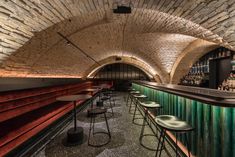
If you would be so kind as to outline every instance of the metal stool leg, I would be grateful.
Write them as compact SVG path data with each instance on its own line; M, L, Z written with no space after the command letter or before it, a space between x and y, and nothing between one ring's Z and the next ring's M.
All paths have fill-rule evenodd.
M108 121L107 118L106 113L103 113L104 115L106 125L107 129L107 131L103 132L104 131L99 131L95 132L95 116L91 116L90 125L88 139L88 145L94 147L101 147L109 143L111 139L111 133L109 127ZM91 134L93 134L93 138L94 138L96 134L103 134L108 135L108 141L104 142L106 143L98 144L92 144L90 140L91 138ZM92 132L94 133L91 133Z
M108 133L110 139L111 137L111 135L108 122L107 119L105 112L104 114L105 120Z
M187 147L188 151L188 157L190 157L191 153L190 155L190 148L191 150L190 146L187 135L185 132L185 138L186 142L188 149Z
M90 135L92 131L92 127L94 130L93 117L94 116L91 116L90 121L90 125L88 139L88 145L90 145ZM93 129L93 133L94 135L94 131Z
M130 102L129 106L130 104L129 109L129 113L131 113L132 104L133 102L133 98L130 97L131 102Z
M176 157L178 156L178 134L176 132Z
M142 139L145 127L145 124L147 120L147 110L145 110L145 116L143 120L143 123L140 135L139 140L141 144L142 142L141 141Z
M111 110L112 112L112 116L114 116L113 108L112 105L111 100L111 96L109 100Z
M137 103L135 101L135 105L134 108L135 106L133 118L132 121L134 123L136 113L137 107Z
M93 118L93 123L92 121L93 125L92 127L93 131L93 135L94 135L95 129L94 130L95 126L95 115Z
M128 106L128 103L130 98L130 94L128 93L127 99L126 102L126 106Z
M140 119L144 119L144 115L143 117L141 113L138 113L137 114L137 110L140 112L141 112L138 106L139 104L138 105L139 101L135 99L133 100L134 102L134 111L132 121L133 124L137 125L142 126L143 124L139 122L137 122L134 120ZM142 116L140 117L136 117L137 115Z
M160 152L159 157L161 156L161 153L163 149L164 145L164 144L166 133L165 129L163 132L163 140L161 144Z
M157 149L155 157L158 157L158 153L160 150L162 142L161 141L164 135L163 136L164 132L163 134L164 130L162 128L161 130L159 140L157 147Z
M112 101L114 106L116 106L116 101L115 103L114 95L112 95Z

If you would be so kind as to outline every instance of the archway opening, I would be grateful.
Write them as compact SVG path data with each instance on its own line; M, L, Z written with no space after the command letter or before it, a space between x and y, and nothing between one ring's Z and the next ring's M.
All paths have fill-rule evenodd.
M104 66L95 72L92 79L97 80L107 81L112 80L114 84L115 89L120 90L124 90L130 86L132 81L137 80L146 81L150 81L154 78L152 78L142 70L139 68L135 66L125 63L111 63L113 64L108 64Z

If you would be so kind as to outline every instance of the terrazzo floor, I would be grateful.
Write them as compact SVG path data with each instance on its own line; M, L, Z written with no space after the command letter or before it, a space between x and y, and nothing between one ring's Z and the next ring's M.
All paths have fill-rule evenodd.
M113 108L114 112L114 116L112 118L110 113L107 114L108 120L109 125L111 133L111 141L106 145L98 148L94 147L88 146L87 139L89 131L90 119L86 115L86 111L79 113L77 117L78 126L82 126L84 129L85 139L83 144L76 146L72 147L68 147L64 146L65 139L67 130L73 126L73 121L58 135L53 139L42 149L38 152L33 155L35 157L155 157L155 152L146 149L142 147L139 143L139 137L141 126L136 125L132 123L132 114L128 114L128 108L125 101L125 93L118 93L118 95L115 99L117 104ZM96 120L95 128L100 131L101 130L105 131L106 127L105 122L103 117L97 117ZM144 137L143 143L156 148L157 143L155 142L157 141L155 137ZM105 142L108 138L104 135L97 135L93 140L93 142ZM162 157L167 157L170 155L163 151L162 153ZM144 133L152 133L147 126ZM172 150L166 144L167 149L172 155ZM138 121L142 124L142 119Z

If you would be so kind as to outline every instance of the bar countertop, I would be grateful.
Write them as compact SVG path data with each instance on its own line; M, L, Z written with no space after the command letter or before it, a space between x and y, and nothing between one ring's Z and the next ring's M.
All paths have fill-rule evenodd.
M212 105L226 107L235 107L235 92L223 91L218 90L214 89L210 89L197 87L184 86L180 85L168 84L160 84L155 82L139 81L135 81L132 83L135 83L151 88L170 93L184 97L186 97L191 99L196 100Z

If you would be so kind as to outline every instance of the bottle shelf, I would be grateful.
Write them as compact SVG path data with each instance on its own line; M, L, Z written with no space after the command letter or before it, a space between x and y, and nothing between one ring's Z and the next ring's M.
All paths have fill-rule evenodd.
M182 85L193 86L201 86L199 87L205 86L209 87L209 84L210 78L209 78L211 69L212 71L214 70L209 68L211 68L211 63L209 62L213 62L225 59L227 59L231 58L231 66L233 70L234 73L235 71L235 53L231 51L226 48L222 47L213 50L200 58L190 69L189 73L181 78L180 83L178 83Z

